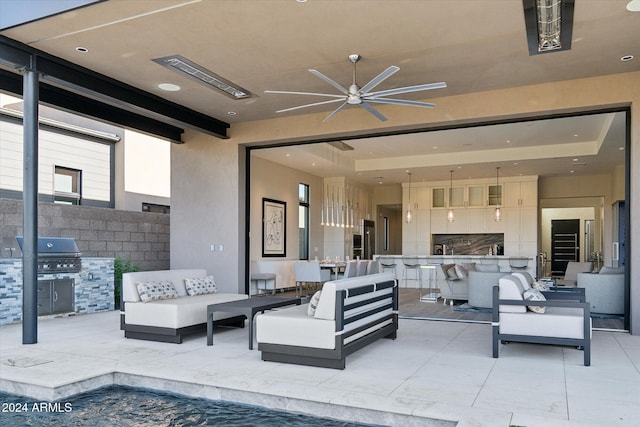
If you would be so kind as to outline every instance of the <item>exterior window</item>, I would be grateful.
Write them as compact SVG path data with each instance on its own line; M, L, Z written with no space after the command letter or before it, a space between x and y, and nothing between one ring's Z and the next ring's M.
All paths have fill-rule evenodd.
M309 186L301 183L299 185L299 259L304 260L309 260Z
M170 212L170 206L143 202L142 205L142 211L145 212L158 213L169 214Z
M59 166L55 166L54 185L54 203L73 205L80 205L81 199L81 186L82 171L80 170L63 167Z

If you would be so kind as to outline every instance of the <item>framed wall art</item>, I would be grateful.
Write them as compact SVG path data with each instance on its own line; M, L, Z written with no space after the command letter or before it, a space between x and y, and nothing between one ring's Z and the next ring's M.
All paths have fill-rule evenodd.
M262 198L262 233L263 237L262 252L263 257L286 257L286 202L266 198Z

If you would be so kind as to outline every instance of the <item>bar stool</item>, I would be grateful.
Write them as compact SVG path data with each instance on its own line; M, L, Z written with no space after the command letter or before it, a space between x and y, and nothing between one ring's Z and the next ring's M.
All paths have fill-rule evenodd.
M257 295L261 289L266 293L269 289L269 284L273 283L273 287L271 289L271 294L275 294L276 288L276 274L272 273L254 273L256 274L251 274L250 278L252 286L255 282L256 290Z
M387 270L391 270L394 272L394 276L396 271L396 266L395 261L394 259L390 257L385 257L383 256L378 258L380 272L383 272Z
M421 286L422 280L422 275L421 266L419 262L417 257L404 257L403 255L402 259L404 266L403 275L403 279L405 283L405 287L407 287L407 280L417 280ZM408 279L408 272L412 270L415 272L415 279Z

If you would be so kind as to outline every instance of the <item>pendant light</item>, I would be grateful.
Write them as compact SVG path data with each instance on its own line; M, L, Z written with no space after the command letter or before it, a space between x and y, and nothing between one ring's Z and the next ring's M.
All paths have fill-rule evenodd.
M502 218L500 204L499 202L495 209L494 214L494 219L496 222L500 222ZM496 167L496 187L499 188L499 183L498 185L499 179L499 171L500 167ZM500 195L502 195L502 192L500 192Z
M449 202L449 209L447 215L447 221L450 223L454 222L455 217L453 209L451 205L452 203L452 175L454 171L450 169L450 181Z
M407 224L412 222L411 201L411 174L408 170L407 172L408 176L408 203L406 216L406 220Z

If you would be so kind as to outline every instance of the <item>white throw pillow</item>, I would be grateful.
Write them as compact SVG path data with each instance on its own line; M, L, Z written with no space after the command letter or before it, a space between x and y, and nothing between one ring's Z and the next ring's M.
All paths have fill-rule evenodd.
M523 296L524 300L531 301L546 301L546 299L542 293L538 289L531 288L524 291ZM546 308L545 306L526 306L531 311L537 313L544 313Z
M467 270L461 265L455 264L454 268L456 273L459 278L466 278L468 277Z
M217 291L215 280L213 276L207 276L202 278L188 278L184 279L186 289L187 293L191 296L207 294L216 293Z
M145 303L158 300L171 299L177 298L178 294L172 282L168 281L162 281L158 282L139 282L135 284L138 291L141 301Z
M319 290L312 296L308 305L307 315L312 317L315 316L316 311L321 295L321 290Z

